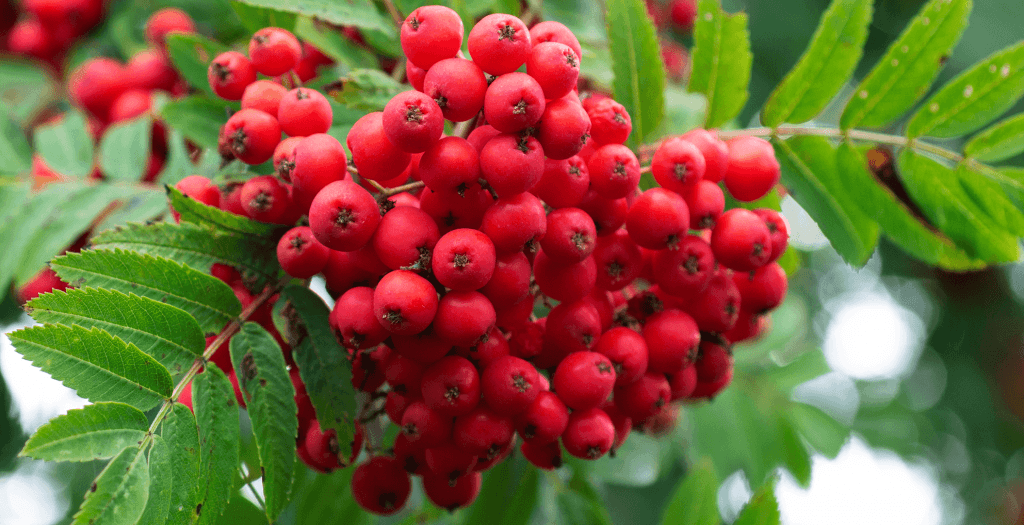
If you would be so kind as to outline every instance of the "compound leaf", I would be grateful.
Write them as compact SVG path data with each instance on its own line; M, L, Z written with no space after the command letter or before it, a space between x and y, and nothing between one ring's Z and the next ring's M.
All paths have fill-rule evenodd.
M264 223L240 216L203 203L187 196L173 186L167 186L166 189L172 208L180 214L181 221L185 222L211 226L217 229L229 232L253 235L265 237L281 231L284 227L279 224Z
M97 523L108 525L134 525L144 512L149 495L149 466L146 456L139 447L129 447L120 452L104 469L95 480L87 493L84 501L75 516L72 525L89 525Z
M996 124L972 138L964 148L964 152L967 157L988 162L996 162L1005 160L1024 152L1024 112Z

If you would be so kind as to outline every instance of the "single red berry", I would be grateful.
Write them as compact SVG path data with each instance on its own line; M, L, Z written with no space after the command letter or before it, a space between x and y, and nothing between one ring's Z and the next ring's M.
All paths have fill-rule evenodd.
M372 285L379 279L381 275L375 275L361 268L356 264L353 252L343 252L331 250L328 260L322 271L328 291L335 297L357 284Z
M673 0L670 6L670 16L672 21L676 28L684 32L688 32L692 31L698 12L697 5L695 0Z
M704 179L684 191L683 196L687 203L690 213L691 229L697 230L713 228L725 207L725 199L724 194L718 184Z
M255 32L248 45L248 54L254 66L259 73L272 77L284 74L292 70L298 63L302 55L302 48L297 38L290 31L276 27L266 27Z
M756 340L769 329L770 323L770 315L752 313L747 311L741 310L733 328L721 334L729 343L734 344Z
M150 16L146 23L145 30L146 41L159 48L164 48L166 36L170 33L174 32L185 33L194 33L196 29L194 22L188 14L180 9L174 8L165 8L157 11Z
M461 48L464 31L463 22L457 13L448 7L437 5L431 5L418 8L411 12L401 26L400 39L402 48L409 61L421 68L428 70L436 63L442 60L455 57Z
M179 78L177 71L165 55L154 49L146 49L134 55L128 62L126 68L126 76L129 82L138 89L172 91Z
M485 117L489 125L504 133L516 133L536 124L541 119L546 107L545 95L542 88L534 78L524 73L515 72L502 75L490 83L485 95L483 108Z
M456 354L466 358L473 362L480 369L484 369L495 360L504 356L510 355L510 349L509 344L505 336L496 325L480 340L475 344L471 346L459 346L454 349Z
M480 492L482 481L480 472L473 472L453 479L445 475L432 474L423 476L423 484L424 492L429 500L435 505L452 513L457 509L467 507L475 501Z
M553 42L535 43L526 62L527 74L536 79L542 88L546 99L557 99L563 97L575 88L580 70L580 57L569 45Z
M501 134L501 132L489 125L485 124L474 129L467 138L467 141L480 153L485 145L493 138Z
M546 159L544 173L539 181L529 190L551 208L560 208L577 206L582 200L590 186L589 171L585 162L577 155L564 160L556 160Z
M410 155L393 145L386 135L384 129L382 112L374 112L366 115L358 120L352 127L347 136L346 143L352 154L352 160L361 177L377 181L389 180L401 175L410 164Z
M765 223L768 228L771 238L772 250L768 261L773 262L779 259L785 252L788 246L789 232L788 224L783 216L778 212L774 210L766 208L761 208L754 211Z
M636 382L646 372L648 365L648 348L643 336L635 331L625 327L615 327L603 334L594 347L594 351L604 355L609 359L613 366L616 376L615 386L620 387Z
M640 165L634 153L626 146L619 144L608 144L598 148L588 162L592 189L600 195L608 199L617 199L625 197L635 192L640 179Z
M731 329L736 324L741 303L741 299L739 291L728 272L720 269L713 274L704 291L687 304L687 311L697 323L702 331L718 333L724 333Z
M596 146L611 144L624 144L632 130L631 118L624 106L610 98L605 98L593 104L586 110L591 122L591 136Z
M741 136L728 141L728 166L724 179L727 190L738 200L744 202L751 202L765 196L778 183L780 176L780 166L775 156L772 144L763 139L749 136Z
M571 30L561 23L554 21L546 21L535 24L531 27L529 32L531 41L534 46L546 42L555 42L567 45L575 52L577 57L582 57L582 50L578 40Z
M561 453L561 448L557 441L536 444L525 440L520 447L521 452L526 459L536 467L545 470L553 470L559 468L563 463Z
M479 292L473 291L450 291L440 299L434 321L434 328L438 335L459 346L469 346L475 344L490 332L496 321L496 314L493 306L487 298Z
M601 408L608 416L612 422L615 429L615 436L610 453L614 456L615 451L620 448L628 437L633 427L633 420L627 415L611 400L604 402Z
M686 398L690 396L696 387L697 383L697 367L692 365L684 368L673 374L668 374L668 378L671 391L671 398L673 401ZM702 343L700 348L703 348L707 343Z
M441 109L433 99L425 94L418 91L413 90L397 94L386 105L382 115L384 131L389 140L398 148L409 153L415 153L424 152L440 139L444 126L444 119Z
M564 99L557 99L548 103L541 120L537 126L537 137L548 159L561 160L567 159L579 153L590 137L591 129L591 120L580 104Z
M396 207L382 217L371 241L374 251L384 265L393 270L403 269L418 270L427 270L431 264L431 253L440 236L438 228L433 219L425 212L415 207Z
M123 92L115 101L111 106L109 112L109 121L112 123L123 122L140 116L149 112L152 105L152 93L148 90L134 89L130 89Z
M773 309L780 305L785 297L788 286L788 281L785 271L778 263L770 263L751 272L737 272L733 274L733 280L739 291L741 298L741 309L753 313L762 313Z
M716 259L723 266L738 271L750 271L765 265L769 260L773 252L771 235L765 222L754 212L740 208L735 208L723 213L713 229L710 243Z
M373 310L382 326L393 334L412 335L423 331L433 320L438 307L437 293L429 281L410 271L396 270L385 275L378 284L374 292L373 303Z
M524 247L531 247L543 237L546 231L547 222L543 205L537 197L529 193L520 193L499 199L485 212L479 229L489 237L494 244L497 254L507 254L523 251Z
M540 242L545 254L556 263L570 264L580 262L594 252L597 240L596 229L593 219L583 211L577 208L561 208L550 213L547 218L547 226L545 235Z
M373 348L380 344L390 335L377 320L373 312L373 300L374 290L364 286L349 288L337 299L329 317L329 322L332 329L339 342L346 348L355 350Z
M424 152L419 162L418 171L421 180L430 188L436 191L464 194L470 187L477 183L480 177L480 165L478 152L468 141L459 137L444 137L436 142Z
M483 108L488 85L484 72L474 62L460 58L449 58L440 61L429 68L422 81L422 91L435 101L441 109L445 119L454 122L468 121L477 115Z
M614 400L617 407L626 415L635 421L641 421L661 412L671 399L671 389L669 383L664 374L648 372L635 382L627 386L616 388L614 392Z
M426 463L425 455L426 449L410 442L404 433L399 433L394 442L394 454L399 463L405 471L409 474L421 476L429 474L430 470Z
M537 321L525 322L518 326L510 330L509 339L509 346L510 354L519 357L526 359L531 359L542 353L543 349L543 342L546 330L546 324L547 318L546 317ZM530 307L532 313L533 300L528 299L525 301Z
M524 441L536 444L555 442L564 433L569 417L569 410L560 397L551 391L539 391L536 397L516 419L516 426L517 430Z
M27 302L41 294L56 291L62 291L71 288L69 284L60 279L52 269L45 267L22 287L18 291L17 296L19 303L23 304Z
M617 231L626 221L630 207L626 198L616 199L607 199L591 189L584 196L583 200L578 204L579 208L587 212L594 220L599 236L610 235Z
M478 230L470 229L456 229L442 236L435 246L432 255L431 265L434 275L441 284L453 290L467 291L480 289L490 281L495 272L496 258L494 245L490 238Z
M521 251L496 257L492 276L480 290L492 303L497 309L513 305L527 298L529 294L529 288L532 269L528 258Z
M575 352L568 355L558 366L552 380L552 384L556 393L569 407L575 410L585 410L599 406L611 395L616 379L615 367L606 355L596 352Z
M352 441L345 446L338 442L336 430L330 429L324 432L317 420L313 419L306 430L303 441L303 445L310 461L307 464L317 470L325 473L349 464L355 460L362 448L364 436L361 426L357 425ZM340 457L341 453L346 453L346 463L342 464Z
M726 143L717 138L715 132L698 128L683 134L680 138L697 146L705 160L706 169L703 179L714 183L720 182L725 176L729 162L729 151Z
M275 151L275 166L278 166L277 159L278 152L283 153L278 170L279 175L291 181L300 207L307 210L318 193L330 183L347 179L347 161L344 148L336 138L327 134L314 134L307 137L291 137L283 140L281 144L293 141L294 147L290 161L286 151L281 151L281 146Z
M317 90L303 87L299 87L288 92L281 98L277 115L282 131L290 136L307 136L319 133L327 133L332 123L333 111L326 97Z
M515 16L495 13L484 17L471 30L467 40L469 52L472 58L486 73L497 76L513 72L526 62L531 49L530 33L523 22Z
M245 163L253 165L262 163L270 160L276 147L281 139L281 129L277 120L264 112L252 109L243 109L230 117L224 127L224 133L228 139L229 148L236 158Z
M690 222L689 211L685 201L681 196L667 189L655 187L644 192L630 207L626 220L626 228L631 239L638 245L644 248L655 250L667 248L676 249L681 241L688 233Z
M220 197L219 189L207 178L199 175L191 175L184 178L175 184L175 188L187 196L205 204L211 206L218 206Z
M253 177L243 185L240 195L243 210L248 217L258 221L277 224L286 212L290 204L288 190L280 180L270 175Z
M32 57L43 60L49 59L59 52L58 44L50 33L37 19L31 18L20 21L11 27L6 39L7 49L13 53ZM10 21L14 20L13 13Z
M451 417L433 409L424 400L418 400L411 403L403 413L401 431L412 446L421 450L443 445L451 439L452 433L452 421Z
M415 89L420 91L424 91L424 81L427 71L427 70L418 67L407 59L406 62L406 78L409 84Z
M698 383L715 383L722 379L731 368L733 359L730 351L724 347L707 341L701 343L697 359L694 367L696 371Z
M648 347L648 371L657 373L672 374L692 363L695 359L700 341L700 333L697 322L689 315L682 311L674 309L667 309L647 319L643 332L643 337Z
M493 360L484 370L481 378L482 384L483 398L491 409L497 413L513 416L526 410L537 396L540 391L538 373L532 364L520 358L509 355Z
M345 251L355 251L367 244L380 222L379 208L374 198L363 188L348 179L330 183L321 190L311 204L309 212L310 225L317 240L332 250Z
M455 484L458 479L472 472L478 461L478 456L452 443L448 443L439 447L430 448L426 450L425 459L428 467L433 475L445 478L449 484Z
M542 250L537 253L534 262L534 273L536 282L542 293L553 299L564 302L571 302L581 299L590 293L596 285L597 268L593 257L588 257L577 263L571 264L560 264L550 258Z
M698 382L695 388L689 397L691 399L711 399L732 382L733 374L733 370L731 364L727 371L718 381L712 382Z
M391 422L397 426L401 426L401 420L405 410L413 401L418 399L418 396L400 394L393 390L388 392L385 404L385 410Z
M573 412L570 416L567 427L562 436L562 444L568 453L578 458L594 460L604 456L611 448L615 439L615 427L608 415L599 408L592 408Z
M246 87L241 98L241 107L244 109L257 109L277 118L279 105L282 98L287 92L286 88L280 84L269 80L257 80Z
M126 75L126 69L117 61L107 58L94 58L85 61L71 73L68 82L69 97L76 106L83 108L100 120L107 121L109 110L117 98L130 84L130 80Z
M291 229L281 238L277 246L277 258L285 272L296 278L305 279L317 274L324 268L329 257L330 249L318 242L313 235L311 229L306 226L300 226Z
M481 222L487 209L495 202L489 192L482 188L479 183L473 183L461 195L456 192L439 192L425 187L420 196L419 207L433 218L442 234L447 233L458 228L477 228L481 226Z
M676 249L666 249L654 251L651 263L651 270L652 276L659 287L668 293L683 298L693 298L703 291L715 270L716 262L710 245L699 237L692 235L687 235L679 243Z
M679 137L672 137L663 142L656 150L652 159L651 172L656 181L664 188L683 194L703 179L706 169L705 160L700 150L694 144Z
M408 473L403 469L401 463L395 458L383 456L376 456L356 468L352 475L351 489L355 500L362 508L370 512L381 515L392 515L403 507L411 491L411 484Z
M396 392L404 396L410 396L414 398L420 395L423 374L425 369L424 365L408 358L396 352L392 352L384 364L384 372L386 380L392 392Z
M306 82L315 78L319 75L318 69L323 66L333 65L335 63L333 59L325 55L318 49L307 42L302 43L303 54L299 62L294 69L301 82Z
M498 414L482 403L471 412L456 418L453 427L453 439L456 445L485 459L493 459L511 444L515 431L512 418Z
M542 368L551 368L557 366L569 353L590 351L596 344L602 331L600 314L591 302L584 300L570 302L564 302L556 306L549 312L543 338L543 352L534 359L535 364Z
M210 64L207 76L210 87L218 97L228 100L240 100L248 86L257 80L257 72L248 58L235 51L227 51L217 56Z
M639 248L630 238L627 232L620 229L613 234L599 237L593 255L597 269L596 285L598 289L612 291L621 289L630 284L641 275L643 264L643 256Z

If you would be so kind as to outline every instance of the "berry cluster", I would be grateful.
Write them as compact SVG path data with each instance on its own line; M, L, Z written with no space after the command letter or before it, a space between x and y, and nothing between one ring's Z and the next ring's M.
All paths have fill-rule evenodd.
M102 20L105 8L103 0L25 0L20 4L21 18L15 22L19 15L5 2L0 2L0 36L5 36L4 43L7 50L14 54L26 56L48 63L56 70L60 70L66 53L77 39L83 36ZM4 12L9 8L11 13Z
M370 450L373 457L356 468L351 486L357 502L372 513L391 514L403 506L410 492L410 474L422 476L427 498L450 510L471 504L480 489L481 474L518 449L536 467L553 470L561 464L562 451L591 461L616 450L634 429L655 433L674 422L673 402L711 398L732 380L731 344L756 337L767 327L766 313L782 302L788 277L776 261L788 247L787 224L775 210L725 209L723 186L740 202L764 197L779 181L779 167L769 142L748 136L722 142L713 131L697 130L663 141L654 151L649 171L660 187L638 190L645 169L625 142L633 127L625 107L603 94L577 94L581 49L575 36L562 24L544 21L529 28L514 15L494 14L482 18L467 34L470 60L460 57L465 28L455 11L440 5L413 10L400 28L411 90L396 94L382 110L359 119L346 138L352 166L342 145L327 132L332 117L329 102L316 90L256 80L256 75L286 75L299 62L302 47L292 34L274 27L259 31L250 43L249 57L231 51L216 58L208 71L211 86L222 97L243 102L221 131L223 152L253 165L272 159L276 172L222 190L201 177L186 178L177 187L193 198L258 220L294 225L278 242L277 258L288 275L305 279L321 273L336 300L329 322L353 364L352 382L401 430L391 450ZM293 368L300 409L299 455L310 467L327 472L357 458L363 447L361 426L354 443L339 444L332 430L323 433ZM253 298L235 274L219 269L244 304ZM444 136L445 120L458 124L464 133ZM280 338L269 319L257 320Z

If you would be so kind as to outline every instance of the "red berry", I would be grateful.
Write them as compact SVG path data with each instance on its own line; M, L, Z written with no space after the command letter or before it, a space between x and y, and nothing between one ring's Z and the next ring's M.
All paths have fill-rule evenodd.
M687 310L696 322L702 331L718 333L728 332L735 324L740 307L741 297L738 289L728 273L723 270L718 270L712 276L703 292L687 304Z
M579 153L590 137L591 127L591 122L587 114L578 103L562 99L557 99L548 103L541 120L537 127L537 137L548 159L561 160L567 159Z
M520 358L509 355L495 359L484 370L481 378L482 382L483 398L491 409L497 413L514 416L526 410L537 396L540 391L538 373L532 364Z
M406 79L413 88L420 91L424 91L424 80L427 70L418 67L407 59L406 62Z
M509 344L504 335L497 327L493 327L489 333L484 336L482 339L472 346L461 346L454 349L456 353L470 360L481 369L485 369L490 363L499 358L510 354L510 349Z
M451 417L433 409L424 400L417 400L410 404L403 413L401 429L402 433L413 447L421 450L443 445L451 439L452 433L452 421ZM424 382L428 378L424 377Z
M718 139L714 132L698 128L683 134L680 138L694 144L700 151L705 160L706 171L703 180L717 183L724 178L729 162L729 151L726 143Z
M317 274L324 268L329 257L330 249L318 242L313 235L311 228L304 226L300 226L290 229L280 240L277 247L277 258L285 272L296 278L305 279Z
M693 144L679 137L674 137L668 139L657 148L652 159L651 172L656 181L664 188L683 194L703 179L706 168L705 160L700 150Z
M247 57L235 51L227 51L217 56L210 64L207 76L209 84L214 93L225 100L240 100L248 86L257 80L257 72Z
M552 386L560 398L571 408L575 410L585 410L599 406L605 401L612 392L616 379L616 374L612 362L603 354L596 352L575 352L568 355L558 366L552 380Z
M771 238L772 251L768 261L773 262L779 259L784 253L788 247L789 229L788 224L783 216L774 210L765 208L753 210L765 223L768 228Z
M392 351L384 365L384 372L386 380L392 391L406 396L416 397L420 395L424 365Z
M733 328L721 334L729 343L734 344L755 340L768 330L770 323L770 316L766 314L757 314L741 310L737 317L737 321Z
M438 228L431 217L425 212L415 207L396 207L382 217L371 241L374 251L384 265L393 270L404 269L420 269L425 270L430 267L430 258L432 251L440 236Z
M600 195L608 199L616 199L625 197L635 192L640 179L640 165L634 153L626 146L619 144L610 144L599 147L587 163L590 175L592 189Z
M434 64L442 60L455 57L461 48L464 30L463 22L455 11L447 7L435 5L416 8L406 19L401 27L400 39L403 51L410 61L420 68L429 70Z
M699 354L694 366L697 377L697 383L715 383L722 379L732 367L732 356L730 351L719 345L709 342L702 342L700 346Z
M697 5L695 0L673 0L670 6L670 16L673 23L677 28L685 32L692 31L698 12Z
M392 143L401 150L411 153L424 152L440 139L444 126L444 118L440 108L436 102L425 94L414 90L400 93L394 96L385 106L382 117L385 134Z
M194 33L196 29L193 21L187 13L177 8L164 8L152 14L147 21L145 28L145 35L148 42L157 47L162 48L165 46L165 40L167 35L173 32L190 33Z
M538 468L546 470L553 470L558 468L562 465L561 448L557 441L553 442L547 442L536 444L528 441L524 441L521 446L520 450L524 457L532 464Z
M675 373L668 375L671 392L671 399L674 400L682 399L690 396L694 390L697 384L697 368L691 365L684 368ZM706 343L702 343L700 348L703 348Z
M191 175L184 178L175 184L175 188L187 196L205 204L211 206L218 206L220 197L218 188L207 178L199 175Z
M438 447L427 449L425 455L426 464L434 476L446 478L448 483L453 484L461 477L471 473L476 465L479 457L451 443ZM427 476L423 481L427 482Z
M728 166L724 179L727 190L738 200L744 202L750 202L765 196L778 183L780 176L780 166L775 157L774 150L770 143L761 138L748 136L741 136L728 141Z
M409 476L397 459L383 456L377 456L357 467L352 475L351 489L355 500L361 507L370 512L381 515L389 515L395 513L403 507L411 491L411 484Z
M389 334L377 320L373 312L373 298L374 290L368 287L352 287L339 297L334 306L329 317L331 327L339 341L345 347L351 349L366 349L375 347L383 342Z
M711 399L732 382L733 374L733 368L730 366L724 375L717 381L708 383L706 382L698 382L695 388L689 397L692 399Z
M590 351L595 345L601 334L602 330L600 315L595 306L591 302L582 300L571 302L564 302L556 306L549 312L543 340L543 353L535 358L535 363L542 368L549 368L557 366L569 353Z
M575 35L564 25L555 21L545 21L536 24L530 28L530 37L531 41L534 46L547 42L555 42L567 45L575 52L577 57L582 57L582 50L579 42Z
M289 31L276 27L266 27L257 31L250 40L248 47L248 54L254 66L259 73L272 77L284 74L292 70L298 63L302 54L302 48L297 38Z
M674 373L694 362L700 341L700 332L697 324L691 316L682 311L674 309L668 309L649 318L644 326L643 337L648 347L648 371L657 373L670 374Z
M379 208L374 198L363 188L348 180L343 180L330 183L321 190L311 204L309 212L310 226L317 240L332 250L345 251L354 251L366 245L371 238L380 221Z
M559 396L549 391L539 391L536 397L516 419L517 430L522 438L527 442L538 444L554 442L563 434L568 422L569 416L568 408Z
M675 249L688 232L690 223L688 208L684 199L677 194L666 189L657 187L645 191L630 207L626 221L626 228L631 239L639 246L653 250L668 248Z
M509 341L509 346L510 354L519 357L526 359L531 359L542 353L543 347L543 342L546 330L545 328L547 318L542 318L541 320L532 322L524 322L520 325L510 330ZM528 299L522 302L529 304L531 314L533 305L533 300Z
M132 119L149 112L152 104L152 96L150 91L138 89L129 89L121 94L115 101L110 108L109 113L109 122L116 123Z
M429 467L427 466L425 457L426 449L411 443L404 433L399 433L394 442L394 453L400 464L405 471L410 474L422 476L430 473Z
M288 189L279 179L270 175L253 177L243 185L240 195L243 210L248 217L258 221L270 223L278 223L287 211L290 204Z
M391 336L395 347L395 351L411 359L424 364L434 363L449 353L453 346L451 343L437 335L431 328L410 336L396 334Z
M751 272L738 272L733 275L733 280L741 296L741 310L753 313L762 313L773 309L780 305L785 297L788 286L788 282L786 274L782 267L776 263L770 263Z
M738 271L750 271L765 265L769 260L773 252L771 235L765 222L754 212L741 208L737 208L724 212L717 222L711 236L711 247L718 262L725 267Z
M577 155L564 160L545 160L545 167L543 177L529 190L551 208L560 208L576 206L581 202L589 187L589 171L584 161Z
M643 337L635 331L625 327L615 327L603 334L594 347L594 351L604 355L609 359L613 366L616 376L615 386L619 387L630 384L638 380L646 372L648 365L648 353L647 344Z
M307 137L291 137L282 141L275 153L275 166L278 166L277 156L280 151L283 155L278 171L286 180L291 180L300 207L307 210L318 193L329 184L338 181L344 180L348 177L345 150L337 139L327 134L314 134ZM286 155L286 151L281 151L281 145L293 141L293 153L290 161Z
M523 22L515 16L495 13L484 17L471 30L468 39L468 49L473 60L487 73L493 75L501 75L513 72L526 62L531 49L530 33Z
M488 84L483 71L474 62L461 58L450 58L440 61L430 67L423 78L421 90L434 100L441 109L445 119L455 122L461 122L469 120L476 116L483 107Z
M692 235L686 235L678 245L676 249L665 249L654 252L651 263L652 276L659 286L668 293L683 298L692 298L703 291L707 285L716 267L715 259L710 246L702 238Z
M397 148L387 137L384 130L382 112L368 113L356 122L348 133L346 142L352 154L352 159L361 177L377 181L382 181L394 178L401 175L409 165L411 158L409 154Z
M378 321L386 329L393 334L412 335L422 331L432 322L438 307L437 293L427 280L412 272L399 270L389 273L382 278L375 289L373 299L373 309Z
M419 399L416 396L399 394L396 390L388 392L385 404L385 410L391 422L398 426L401 426L401 419L405 410L413 400Z
M504 133L515 133L523 130L539 122L545 110L546 105L545 96L542 88L534 78L524 73L515 72L503 75L492 81L486 92L484 100L484 115L489 125Z
M581 261L592 254L597 242L596 229L593 220L589 215L577 208L561 208L550 213L547 218L547 225L545 235L540 242L545 254L557 263L572 264Z
M495 272L496 260L494 244L484 233L473 229L456 229L442 236L434 248L431 263L433 273L441 284L453 290L477 290L488 284Z
M126 65L126 76L129 82L138 89L171 91L179 79L178 73L165 55L153 49L146 49L134 55Z
M573 412L570 416L567 427L562 436L562 444L568 453L579 458L592 460L600 458L610 450L615 440L615 427L608 415L599 408L592 408Z
M480 166L478 152L468 141L459 137L444 137L435 143L425 151L420 159L418 171L421 179L431 190L446 192L459 192L463 194L480 179Z
M446 294L439 301L437 313L434 319L434 327L438 335L459 346L469 346L475 344L490 332L496 321L496 316L493 305L483 294L475 291L452 291Z
M446 475L431 474L423 476L423 488L427 497L434 505L452 512L459 508L467 507L473 503L479 494L482 482L480 472L473 472L453 479Z
M307 42L303 42L302 47L303 55L299 62L294 69L301 82L306 82L318 76L318 68L325 66L334 64L334 60L326 56L318 49Z
M242 162L253 165L263 163L271 158L277 145L281 139L281 129L277 120L273 117L264 112L252 109L243 109L230 117L224 127L224 133L227 138L230 151Z
M94 58L86 61L72 72L68 82L69 96L75 105L86 110L99 119L105 121L108 117L108 113L110 108L120 94L128 87L130 80L126 76L126 70L119 62L108 58Z
M424 370L422 378L421 389L423 399L427 406L438 413L446 417L453 417L468 414L476 407L480 399L481 383L480 377L474 365L468 360L459 356L447 356L432 364Z
M471 412L456 418L453 427L453 439L456 445L485 459L492 459L498 456L511 443L514 436L514 426L510 417L497 414L484 404L480 404Z
M613 234L599 237L593 255L597 269L596 285L598 289L610 291L619 290L628 285L641 275L643 264L643 256L640 250L630 238L627 232L620 229Z
M618 408L613 401L610 400L603 404L601 408L609 417L612 422L615 429L615 438L610 452L614 454L616 450L622 446L630 433L632 429L633 425L632 419Z
M352 442L343 447L338 441L336 431L331 429L324 432L317 420L313 419L310 423L303 438L303 444L309 460L308 464L315 469L325 473L337 468L341 468L355 460L362 448L364 438L362 428L357 424ZM345 465L340 462L339 455L347 451Z
M241 98L241 107L244 109L257 109L277 118L280 101L287 91L285 87L275 82L267 80L257 80L246 87Z
M492 276L480 290L491 302L497 308L507 307L520 302L528 297L532 269L528 258L521 251L496 257Z
M543 205L538 198L529 193L521 193L498 199L484 214L480 228L493 242L497 253L504 254L519 252L543 238L547 223Z
M23 304L27 302L41 294L56 291L62 291L67 289L71 286L59 278L53 270L45 266L41 271L22 287L18 291L17 295L19 303Z
M630 206L625 198L617 199L608 199L599 195L595 191L589 190L577 207L589 213L594 220L599 236L609 235L615 232L625 223Z
M571 264L561 264L549 258L543 251L539 251L535 257L534 266L534 274L537 285L542 293L553 299L564 302L571 302L581 299L590 293L596 284L597 270L593 257L589 257L577 263Z
M493 138L501 134L501 132L489 125L485 124L474 129L467 138L467 141L480 153L485 145Z
M605 98L593 104L586 110L591 122L591 136L596 147L607 144L624 144L632 130L631 118L624 106L610 98Z
M683 194L690 212L691 229L706 229L713 228L725 208L725 199L724 194L718 184L705 180L701 180L686 190Z
M495 201L490 194L477 183L472 183L461 196L456 192L438 192L426 187L420 196L419 207L433 218L441 233L446 233L458 228L476 228L481 226L482 219L486 211Z
M317 90L301 87L287 92L280 100L277 116L283 132L290 136L307 136L319 133L327 133L332 123L333 111L326 97Z
M649 372L645 374L637 381L627 386L616 388L614 392L614 400L617 407L626 415L635 421L641 421L661 412L671 399L671 389L669 383L664 374L653 373Z
M534 43L526 64L527 74L536 79L542 88L546 99L559 99L575 89L580 70L580 57L572 48L565 44L553 42Z

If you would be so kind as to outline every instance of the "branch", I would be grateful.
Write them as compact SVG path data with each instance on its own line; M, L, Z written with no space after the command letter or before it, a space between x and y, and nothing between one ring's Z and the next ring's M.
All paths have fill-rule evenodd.
M392 0L382 0L389 13L397 29L400 31L404 21L404 18L399 11Z

